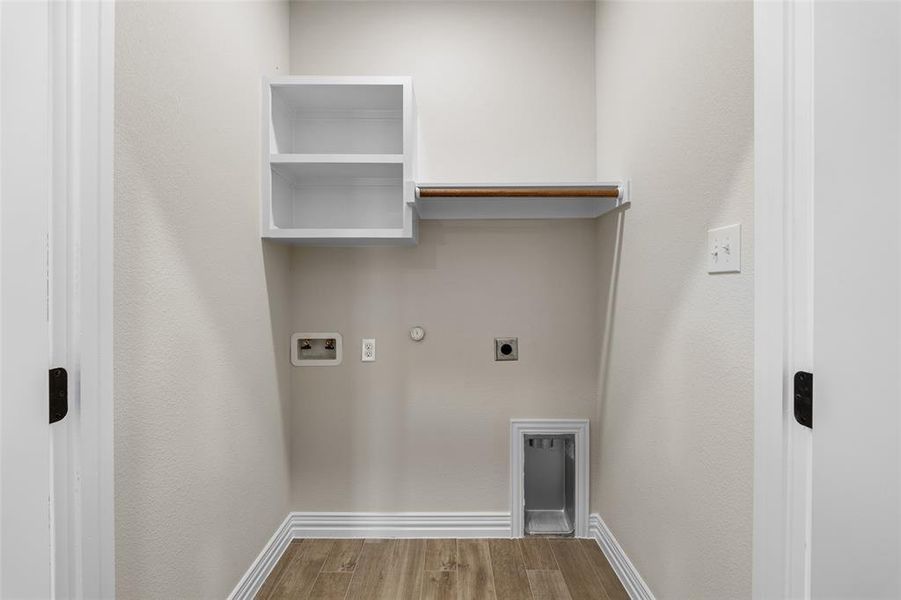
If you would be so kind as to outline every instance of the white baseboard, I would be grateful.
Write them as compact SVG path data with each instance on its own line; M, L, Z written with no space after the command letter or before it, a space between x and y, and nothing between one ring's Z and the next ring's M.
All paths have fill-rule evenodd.
M323 538L369 538L376 537L399 538L441 538L445 537L460 538L509 538L511 534L511 513L494 512L424 513L353 513L295 512L290 515L293 537L300 538L314 537Z
M596 541L632 600L655 600L654 595L624 551L610 530L598 514L594 513L589 516L589 536Z
M511 513L500 512L402 513L326 512L292 512L283 522L229 596L229 600L252 600L259 590L292 540L298 538L508 538L511 534Z
M228 597L229 600L252 600L256 595L271 572L287 548L293 538L291 527L291 514L281 524Z

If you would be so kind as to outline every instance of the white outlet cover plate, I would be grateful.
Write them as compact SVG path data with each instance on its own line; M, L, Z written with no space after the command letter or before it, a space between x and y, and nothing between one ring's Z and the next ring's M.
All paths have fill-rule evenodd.
M375 355L375 338L363 338L361 344L361 362L373 362L376 360Z
M707 257L708 273L736 273L741 271L741 224L736 224L708 230L707 251Z

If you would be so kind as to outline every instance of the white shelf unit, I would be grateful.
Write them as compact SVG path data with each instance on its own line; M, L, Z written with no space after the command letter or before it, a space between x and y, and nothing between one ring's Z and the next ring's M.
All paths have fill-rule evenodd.
M419 217L424 220L473 219L556 219L595 218L630 201L628 182L611 182L571 183L514 183L510 184L488 183L417 183L415 188L416 208Z
M267 79L263 85L262 122L263 126L262 189L262 237L292 242L346 245L381 243L415 243L417 231L413 182L415 178L415 117L411 77L333 77L304 76Z

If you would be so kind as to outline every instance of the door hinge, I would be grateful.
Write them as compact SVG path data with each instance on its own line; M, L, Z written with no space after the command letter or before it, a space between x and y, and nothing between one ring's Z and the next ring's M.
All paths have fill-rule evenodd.
M794 376L794 415L797 422L802 425L812 429L813 419L813 373L802 371L797 371Z
M55 368L49 370L49 423L54 423L61 420L67 415L68 407L68 397L67 372L65 368Z

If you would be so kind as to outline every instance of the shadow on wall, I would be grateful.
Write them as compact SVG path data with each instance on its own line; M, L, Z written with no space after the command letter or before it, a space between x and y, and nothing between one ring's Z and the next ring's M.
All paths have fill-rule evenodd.
M595 415L596 426L592 431L592 447L600 449L601 423L604 416L604 385L608 378L613 331L615 324L615 313L623 238L627 207L598 219L598 247L599 289L601 335L600 358L598 377L599 394L598 401L598 409Z
M285 456L290 456L291 405L292 393L291 381L290 346L291 329L287 324L291 323L292 288L286 275L290 270L293 248L262 240L262 254L269 307L272 348L272 357L275 367L279 402L281 410L282 440ZM291 475L286 472L286 479Z

